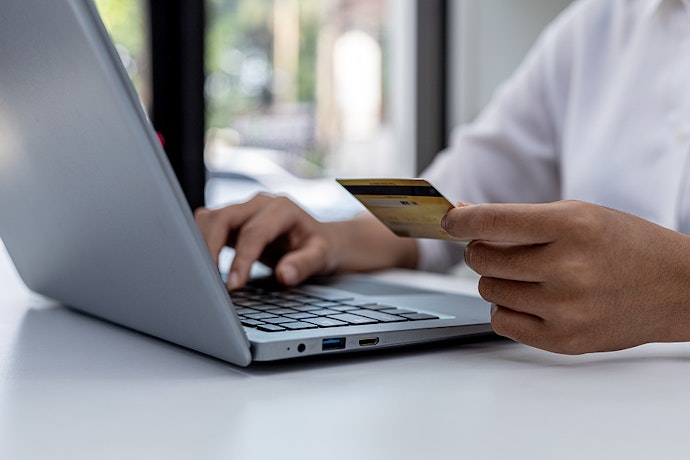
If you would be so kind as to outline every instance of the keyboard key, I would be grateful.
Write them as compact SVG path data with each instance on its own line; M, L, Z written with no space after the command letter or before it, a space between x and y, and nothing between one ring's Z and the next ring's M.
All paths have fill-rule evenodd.
M439 318L436 316L424 313L410 313L408 314L404 314L400 315L402 316L409 319L414 321L418 320L437 319Z
M247 299L252 300L256 302L264 302L273 298L273 294L261 294L253 293L255 294L251 294L246 297Z
M305 296L314 297L324 300L333 301L342 301L354 299L351 296L338 293L321 293L323 292L315 293L311 292L302 290L296 287L295 291L304 294Z
M281 327L291 330L310 329L315 328L318 326L315 324L309 323L299 321L301 322L290 322L281 324Z
M292 300L303 303L307 303L312 301L316 301L321 300L311 296L306 296L302 294L298 293L290 293L283 296L286 299Z
M341 311L342 312L347 311L356 310L360 308L359 306L341 305L339 306L329 307L333 310Z
M257 313L259 313L260 312L254 309L242 308L238 308L240 309L236 309L236 313L241 316L242 315Z
M299 320L300 319L313 318L317 316L307 312L299 312L297 313L287 314L283 316L287 316L286 317Z
M341 303L348 306L357 307L365 307L369 308L369 306L375 305L379 305L375 302L367 300L349 300L351 301L347 301L341 302Z
M256 327L264 324L262 321L250 319L241 318L241 324L248 327Z
M394 322L407 321L408 318L393 315L377 311L367 310L357 310L349 312L356 315L363 316L369 318L374 319L381 322Z
M321 316L329 316L339 314L342 312L330 309L322 309L320 310L309 311L314 315Z
M310 302L311 305L318 307L325 308L329 308L341 305L339 302L327 301L318 301L316 302Z
M237 306L248 307L252 307L257 305L261 305L264 303L263 302L255 300L243 299L234 299L233 297L233 304Z
M263 322L271 324L280 324L288 322L293 322L297 321L297 320L290 318L282 317L279 317L275 318L270 318L262 320Z
M299 302L291 300L276 300L272 302L273 304L278 306L287 308L292 307L304 305L300 302Z
M372 305L364 305L360 308L371 310L383 310L387 309L396 308L388 305L374 304Z
M256 327L258 328L256 329L267 332L273 332L283 331L287 330L283 327L278 325L268 324L264 324Z
M276 315L294 314L296 311L292 309L282 308L274 308L276 307L266 310L266 312Z
M251 319L256 319L258 320L263 319L274 318L278 316L269 313L263 312L259 312L261 313L254 313L243 315L245 317Z
M416 313L415 311L399 308L388 307L388 309L379 310L379 311L390 314L397 315L407 314Z
M259 311L267 311L273 309L278 308L277 306L269 304L266 304L262 305L257 305L250 308L252 308Z
M320 327L329 327L344 326L348 324L348 323L332 318L319 317L311 319L306 319L305 322L313 323Z
M293 310L304 312L319 310L320 310L320 307L318 307L310 305L300 305L302 306L298 306L292 307L292 311Z
M254 301L262 303L273 303L274 301L278 301L281 299L271 294L263 294L261 295L255 295L248 298L252 299Z
M376 320L369 318L348 313L342 313L344 314L335 315L331 316L331 318L346 322L350 324L362 325L363 324L372 324L377 322Z

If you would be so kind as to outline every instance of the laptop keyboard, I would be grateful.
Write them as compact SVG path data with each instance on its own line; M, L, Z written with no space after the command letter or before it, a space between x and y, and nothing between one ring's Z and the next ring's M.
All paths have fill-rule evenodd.
M297 289L271 290L259 287L248 286L241 290L231 292L231 297L242 324L247 327L269 332L274 332L355 325L368 325L373 324L438 319L437 316L412 310L344 297L340 295L322 294L317 295Z

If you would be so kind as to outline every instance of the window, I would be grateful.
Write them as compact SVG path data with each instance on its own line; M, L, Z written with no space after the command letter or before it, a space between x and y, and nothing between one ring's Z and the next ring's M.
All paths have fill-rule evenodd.
M376 175L413 174L396 153L394 118L390 109L395 75L392 71L394 12L404 2L387 0L207 0L206 63L207 138L206 161L212 171L242 170L264 161L300 177Z
M139 95L143 105L149 110L151 106L151 97L150 58L148 38L148 14L146 6L146 0L96 0L95 3L116 47L122 61Z
M416 174L416 53L415 14L418 0L209 0L202 2L163 0L95 0L98 7L154 125L166 137L165 149L192 208L204 203L204 197L213 204L229 201L219 185L229 176L277 171L286 176L306 178L328 178L333 185L332 176L412 176Z

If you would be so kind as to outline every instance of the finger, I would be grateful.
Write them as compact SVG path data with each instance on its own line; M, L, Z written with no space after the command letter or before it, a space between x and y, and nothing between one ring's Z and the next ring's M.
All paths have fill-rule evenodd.
M305 247L287 254L280 260L275 269L275 273L278 281L287 286L295 286L311 276L317 274L324 274L331 271L328 264L327 249L324 244L315 240L311 240Z
M518 342L533 346L538 346L543 340L544 322L542 319L524 312L515 311L500 305L492 305L491 325L496 334L509 338Z
M603 347L593 345L592 340L585 335L564 334L547 321L527 313L519 312L503 306L492 305L491 325L495 333L533 347L557 353L573 355L594 351L615 350L628 347L628 346Z
M478 284L479 294L488 302L506 307L512 310L536 316L540 318L545 318L552 309L553 301L540 283L525 282L493 278L489 277L481 277Z
M562 217L563 212L559 203L549 203L545 204L484 204L463 206L454 208L447 213L443 222L444 229L451 235L457 238L477 240L484 240L528 244L546 243L554 240L563 224Z
M469 243L465 248L464 259L467 266L482 276L514 280L536 282L545 281L549 273L552 273L555 260L551 246L547 244L543 245L526 245L499 243L477 240Z
M291 232L299 222L310 217L306 213L295 212L295 206L285 198L276 198L269 203L260 211L252 216L243 224L238 233L235 245L235 255L231 265L228 281L228 286L233 289L244 285L248 279L252 264L257 261L268 245L282 235Z
M258 194L250 200L244 203L213 210L206 208L198 208L195 212L195 219L205 241L213 258L215 263L218 264L218 258L221 250L227 245L231 233L237 230L245 222L259 209L271 199L269 195L263 194Z

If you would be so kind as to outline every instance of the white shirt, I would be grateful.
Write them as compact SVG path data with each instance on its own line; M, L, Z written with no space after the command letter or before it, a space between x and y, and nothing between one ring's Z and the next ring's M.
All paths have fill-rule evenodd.
M441 152L423 175L453 201L481 202L547 202L565 199L585 200L631 213L673 229L690 234L690 6L687 0L583 0L572 5L547 28L516 72L497 92L493 100L473 124L461 127L453 133L450 147ZM419 240L420 256L418 269L444 271L463 259L463 245L433 240Z

